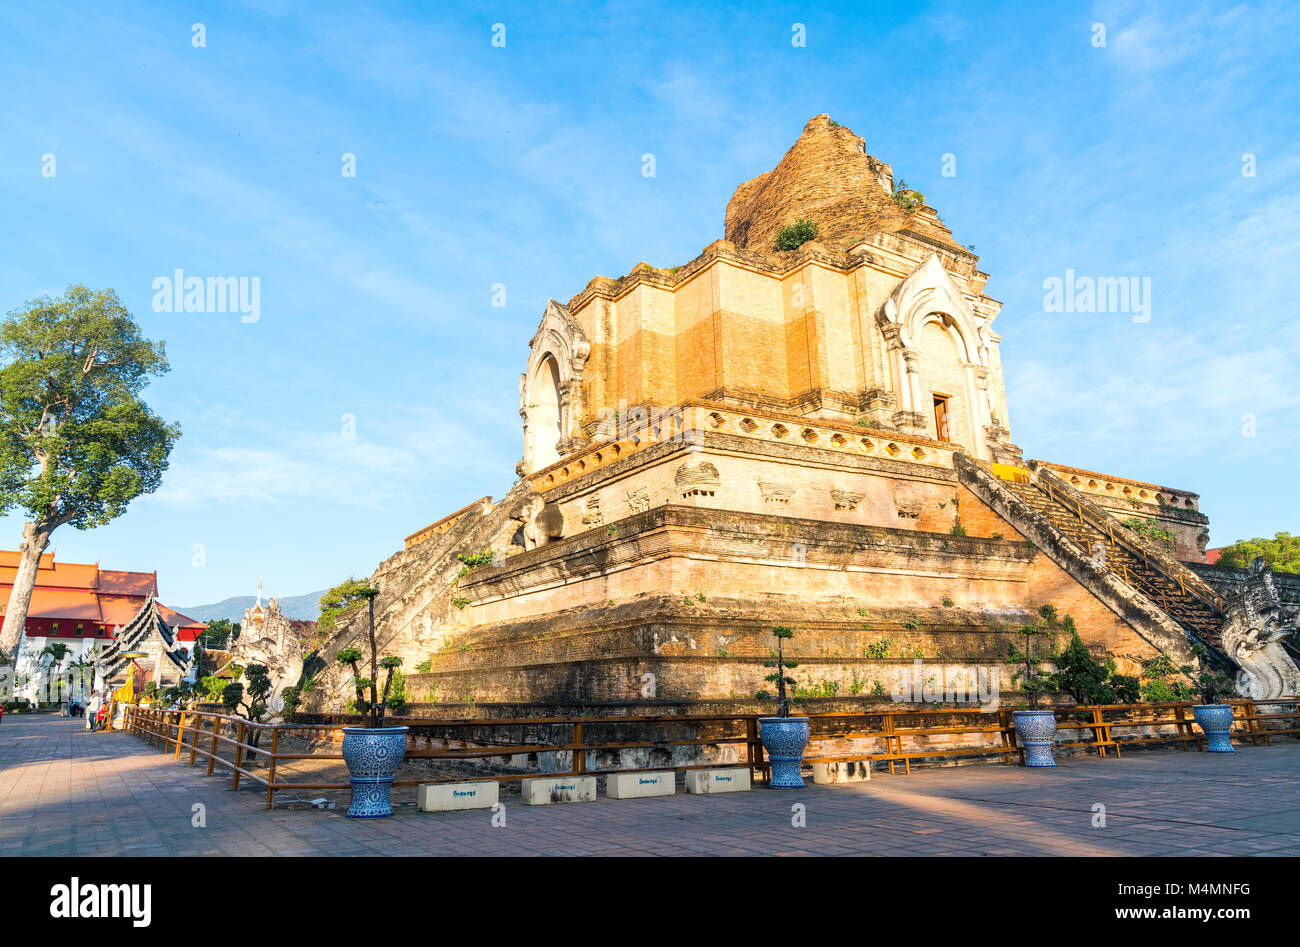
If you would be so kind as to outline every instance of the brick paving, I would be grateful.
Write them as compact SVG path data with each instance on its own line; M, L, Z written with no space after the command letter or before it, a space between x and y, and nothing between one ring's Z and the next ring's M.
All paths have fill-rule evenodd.
M263 809L264 795L256 790L231 792L228 775L209 778L127 733L85 733L80 720L7 715L0 727L0 855L761 855L1298 855L1300 847L1300 741L1242 748L1233 756L1166 750L1130 754L1120 761L1078 756L1046 772L998 765L916 769L911 777L877 773L870 783L789 791L757 789L749 793L629 800L600 799L593 803L524 808L516 796L504 796L506 826L493 828L489 811L421 814L408 802L390 820L348 821L339 810ZM192 826L193 804L206 806L206 828ZM806 806L806 827L792 826L792 805ZM1106 827L1093 827L1095 804L1105 805Z

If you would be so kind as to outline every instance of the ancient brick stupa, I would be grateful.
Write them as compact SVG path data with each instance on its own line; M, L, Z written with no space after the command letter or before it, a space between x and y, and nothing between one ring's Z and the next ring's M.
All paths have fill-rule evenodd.
M1259 650L1223 642L1226 598L1197 573L1209 533L1193 492L1024 458L1011 437L995 321L1001 304L983 292L987 276L916 192L896 192L891 167L866 153L863 140L824 115L814 118L774 169L739 186L726 209L725 235L684 266L668 270L642 263L619 279L596 277L566 303L551 300L532 339L519 390L524 442L518 484L499 504L484 498L415 533L374 573L381 646L405 657L413 700L625 704L751 701L763 684L774 624L792 626L801 693L861 701L882 693L912 660L996 667L1015 630L1047 603L1074 617L1087 644L1131 673L1161 651L1190 662L1193 643L1206 642L1219 665L1246 668ZM1285 655L1254 670L1261 690L1282 686L1296 668ZM779 234L803 218L818 232L793 250L777 250ZM327 661L365 629L346 622L321 655ZM340 696L321 686L318 700Z

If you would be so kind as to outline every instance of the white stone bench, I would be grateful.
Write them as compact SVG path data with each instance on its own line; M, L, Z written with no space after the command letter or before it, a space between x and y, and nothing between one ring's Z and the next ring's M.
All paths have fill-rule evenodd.
M813 764L813 780L815 784L838 784L852 782L869 781L871 777L870 761L847 761Z
M611 774L606 777L606 794L608 798L621 799L674 795L676 790L675 781L675 771L667 771L620 773Z
M595 776L552 777L523 779L520 785L523 805L541 805L553 803L578 802L590 802L595 800L597 795L597 781Z
M686 772L686 787L688 793L709 794L728 792L747 791L751 790L751 772L746 766L737 768L690 770Z
M418 807L420 811L428 812L451 811L478 808L489 808L497 804L499 797L499 785L495 780L475 782L441 783L437 784L421 784L418 789Z

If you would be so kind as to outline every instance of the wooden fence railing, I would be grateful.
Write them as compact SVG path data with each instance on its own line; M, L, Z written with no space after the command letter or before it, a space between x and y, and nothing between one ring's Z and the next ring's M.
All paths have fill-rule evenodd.
M687 770L746 765L764 782L771 776L759 735L759 715L721 715L713 716L641 716L454 719L392 718L389 725L411 725L406 759L469 761L545 753L568 754L570 769L561 771L444 776L440 778L516 781L539 775L559 777L668 769ZM1010 710L934 709L809 714L810 736L804 763L884 762L892 774L899 762L908 775L914 760L1000 755L1006 764L1023 761ZM283 764L299 761L343 761L342 752L284 750L283 738L340 742L342 724L262 724L222 714L195 710L170 710L127 706L123 728L178 759L187 753L189 766L205 760L207 776L219 769L230 770L232 790L248 779L266 789L266 808L273 807L275 793L296 790L339 790L351 788L348 782L298 782L285 779ZM1172 742L1185 752L1191 744L1202 750L1205 738L1194 723L1189 702L1056 707L1058 749L1095 749L1100 757L1121 756L1122 747ZM1273 737L1300 734L1300 697L1265 701L1235 700L1233 739L1239 744L1271 745ZM737 760L633 767L588 766L591 756L603 751L664 750L694 746L737 746ZM591 741L601 728L632 726L641 729L712 729L707 735L681 738ZM500 729L567 728L567 741L485 743L473 733ZM394 787L409 787L440 780L432 773L428 779L395 779ZM835 748L833 744L858 743L874 739L877 749ZM266 760L265 772L254 772L249 761L257 755ZM441 748L420 731L442 731ZM447 733L471 730L470 738L453 740ZM927 725L926 717L943 721Z

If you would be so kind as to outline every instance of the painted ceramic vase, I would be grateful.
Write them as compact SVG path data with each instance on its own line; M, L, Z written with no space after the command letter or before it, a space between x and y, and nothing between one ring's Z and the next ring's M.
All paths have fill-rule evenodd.
M809 719L805 717L760 717L760 739L771 763L771 775L770 788L805 788L801 772L803 751L809 739Z
M1014 711L1014 725L1019 740L1025 751L1025 765L1029 767L1054 767L1053 748L1056 725L1054 712L1050 710Z
M346 814L348 818L384 818L393 816L390 800L390 791L396 770L405 755L407 726L375 728L345 727L342 754L349 770L352 792L352 802Z
M1205 733L1208 741L1208 752L1219 753L1236 753L1235 749L1231 744L1230 733L1233 722L1233 711L1230 704L1205 704L1192 706L1194 719Z

